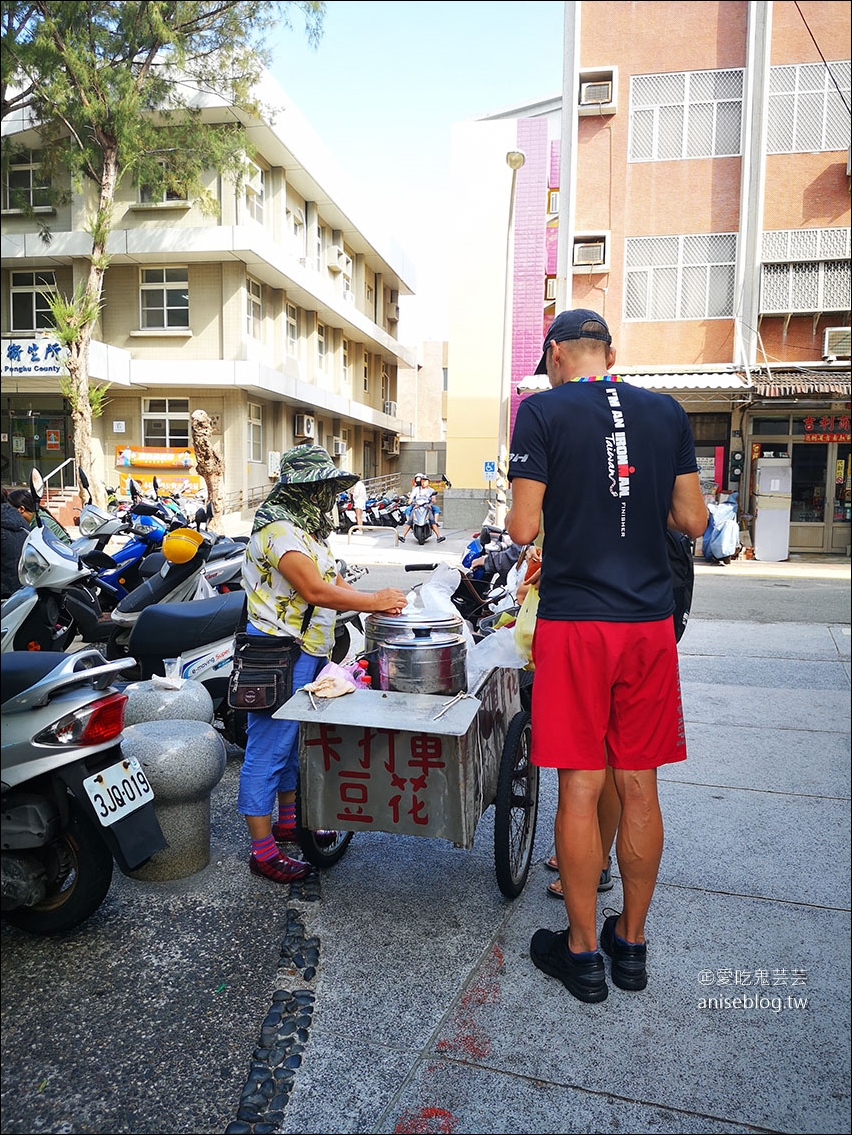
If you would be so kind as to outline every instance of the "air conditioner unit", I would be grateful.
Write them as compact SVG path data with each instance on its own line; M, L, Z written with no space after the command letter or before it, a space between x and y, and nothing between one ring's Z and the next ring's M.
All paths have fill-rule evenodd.
M332 436L331 441L331 453L333 457L345 456L347 452L347 447L346 443L342 437Z
M573 249L573 265L585 266L603 264L605 261L605 241L601 240L588 243L575 243Z
M399 304L391 302L386 305L386 316L389 321L398 321L400 313Z
M850 339L852 335L852 327L841 327L826 328L824 332L823 349L822 355L824 359L829 357L850 359Z
M599 105L603 105L611 103L612 99L612 81L598 81L596 82L586 82L581 84L580 95L580 106Z
M315 438L316 423L315 419L312 415L298 414L295 417L295 425L294 432L297 437L306 438Z
M383 437L382 447L384 454L398 456L400 452L400 441L399 436L390 434Z
M384 413L389 416L396 417L398 408L396 401L390 400L386 400L384 403Z
M553 301L556 299L557 285L556 277L546 277L545 294L545 299L549 301Z
M344 253L342 247L336 245L332 245L328 247L326 259L327 268L330 272L337 273L341 271L343 264Z

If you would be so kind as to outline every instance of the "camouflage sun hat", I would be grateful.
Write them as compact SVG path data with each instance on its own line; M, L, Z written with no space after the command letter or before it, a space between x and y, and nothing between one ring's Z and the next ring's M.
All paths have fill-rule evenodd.
M334 481L340 483L341 488L348 488L360 479L358 475L335 467L329 453L321 446L305 444L292 448L283 454L280 461L279 484L286 485L302 484L320 481Z

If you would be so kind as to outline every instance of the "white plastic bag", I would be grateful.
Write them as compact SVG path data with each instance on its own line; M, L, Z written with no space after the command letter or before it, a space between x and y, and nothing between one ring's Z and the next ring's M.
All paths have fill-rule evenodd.
M519 648L515 639L513 627L503 627L486 636L467 651L467 689L472 692L487 673L499 667L523 669L527 666L528 660Z

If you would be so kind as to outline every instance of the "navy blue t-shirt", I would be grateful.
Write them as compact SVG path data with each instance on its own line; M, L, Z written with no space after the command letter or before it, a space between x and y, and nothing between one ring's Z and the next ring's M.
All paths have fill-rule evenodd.
M675 477L697 471L694 441L685 411L672 397L635 387L614 378L570 382L528 397L520 404L512 436L509 477L544 482L544 540L538 617L552 620L634 622L661 620L673 614L674 604L665 533Z

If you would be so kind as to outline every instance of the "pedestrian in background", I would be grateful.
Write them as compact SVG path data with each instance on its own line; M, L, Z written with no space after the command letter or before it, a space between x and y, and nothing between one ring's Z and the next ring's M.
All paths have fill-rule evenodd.
M9 503L17 510L27 523L30 529L37 527L36 520L35 504L30 490L25 488L17 488L9 491L7 497ZM39 505L38 516L42 524L53 532L60 540L70 545L72 542L69 534L44 506Z
M625 384L612 370L616 357L607 323L594 311L579 309L560 313L549 327L536 374L547 374L552 388L525 398L519 407L511 445L512 507L505 525L514 541L527 544L538 536L543 515L544 539L539 605L532 652L536 675L532 711L532 762L557 769L559 794L555 830L556 851L569 925L566 931L537 930L529 947L535 966L560 980L580 1001L599 1002L608 996L606 973L598 946L596 908L603 853L597 810L609 763L622 808L615 848L623 886L623 910L604 919L600 947L611 959L612 981L622 989L641 990L647 985L645 924L663 851L663 825L657 791L657 767L686 758L673 618L674 602L666 542L667 525L696 539L704 530L708 516L699 481L694 443L685 411L673 398Z
M351 492L352 501L356 516L356 527L360 528L363 522L363 515L366 508L367 496L366 486L362 479L358 479L352 487Z
M18 565L23 547L31 527L18 508L7 500L9 489L3 487L0 508L0 587L3 601L16 592L21 586L18 574Z

